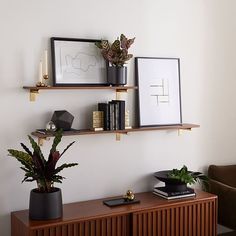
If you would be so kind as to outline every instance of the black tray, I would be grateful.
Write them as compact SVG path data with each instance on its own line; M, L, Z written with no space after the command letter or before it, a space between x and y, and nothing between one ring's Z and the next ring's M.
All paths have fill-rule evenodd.
M117 199L104 200L103 203L108 206L110 207L114 206L127 205L131 204L140 203L140 200L135 199L131 201L128 201L123 198L115 198Z

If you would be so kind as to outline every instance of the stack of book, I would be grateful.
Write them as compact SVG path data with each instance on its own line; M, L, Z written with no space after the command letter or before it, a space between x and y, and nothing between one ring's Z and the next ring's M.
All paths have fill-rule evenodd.
M98 103L98 111L102 111L103 113L103 125L104 130L121 130L125 129L125 101L121 100L113 100L106 103Z
M196 194L192 188L187 188L186 190L182 191L178 191L172 192L174 191L167 191L169 190L165 187L155 187L153 191L154 194L169 200L173 199L177 199L189 197L195 197L196 195Z

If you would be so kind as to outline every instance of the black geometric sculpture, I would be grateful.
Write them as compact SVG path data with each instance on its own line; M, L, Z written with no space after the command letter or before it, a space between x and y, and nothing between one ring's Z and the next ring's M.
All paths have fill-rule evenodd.
M51 119L51 120L55 125L57 129L61 129L65 131L66 131L70 130L74 119L74 116L67 111L65 110L60 110L58 111L54 111L53 115Z

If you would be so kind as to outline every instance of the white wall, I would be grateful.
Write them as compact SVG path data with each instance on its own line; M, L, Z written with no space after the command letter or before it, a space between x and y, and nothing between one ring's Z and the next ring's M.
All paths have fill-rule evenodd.
M50 118L53 111L57 109L66 109L76 116L74 127L82 127L97 102L107 100L115 96L111 92L99 91L55 91L41 92L35 104L28 101L28 92L22 89L22 85L33 85L37 80L38 63L43 50L49 47L49 38L53 36L85 38L107 38L113 41L121 32L130 37L136 36L136 41L131 50L135 56L177 57L181 58L181 72L183 117L183 121L200 124L201 128L185 133L181 136L169 131L133 133L122 137L121 142L116 142L114 135L102 135L65 137L61 145L61 149L72 140L78 141L63 158L68 162L79 162L79 167L65 170L63 174L67 177L62 186L64 203L122 194L130 188L136 192L150 190L155 182L151 173L160 170L188 165L190 169L204 171L210 163L223 164L235 163L236 119L235 105L236 71L236 33L235 0L148 0L144 1L126 0L115 1L47 0L36 1L32 0L1 0L0 15L1 42L0 47L0 106L1 110L0 131L1 158L0 173L0 235L10 236L10 212L27 208L30 190L35 184L20 184L24 174L19 168L19 164L12 158L7 156L7 148L20 148L19 142L27 143L26 135L37 128L42 128ZM133 61L130 61L129 84L133 84ZM42 148L46 151L50 148L51 142L47 142ZM129 106L132 106L133 92L128 95L130 99Z

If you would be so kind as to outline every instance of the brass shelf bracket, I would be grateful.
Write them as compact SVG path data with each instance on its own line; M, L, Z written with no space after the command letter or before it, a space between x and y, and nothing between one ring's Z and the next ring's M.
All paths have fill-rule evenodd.
M192 128L186 128L184 129L178 129L178 136L180 136L184 133L185 129L187 131L192 131Z
M121 93L127 93L128 90L126 89L116 89L116 100L120 100L121 98Z
M36 101L36 97L39 93L39 90L37 89L30 89L30 101L32 102Z
M116 133L116 141L120 141L121 139L121 133Z
M38 144L39 146L43 146L44 142L44 141L48 141L51 139L48 137L38 137Z

